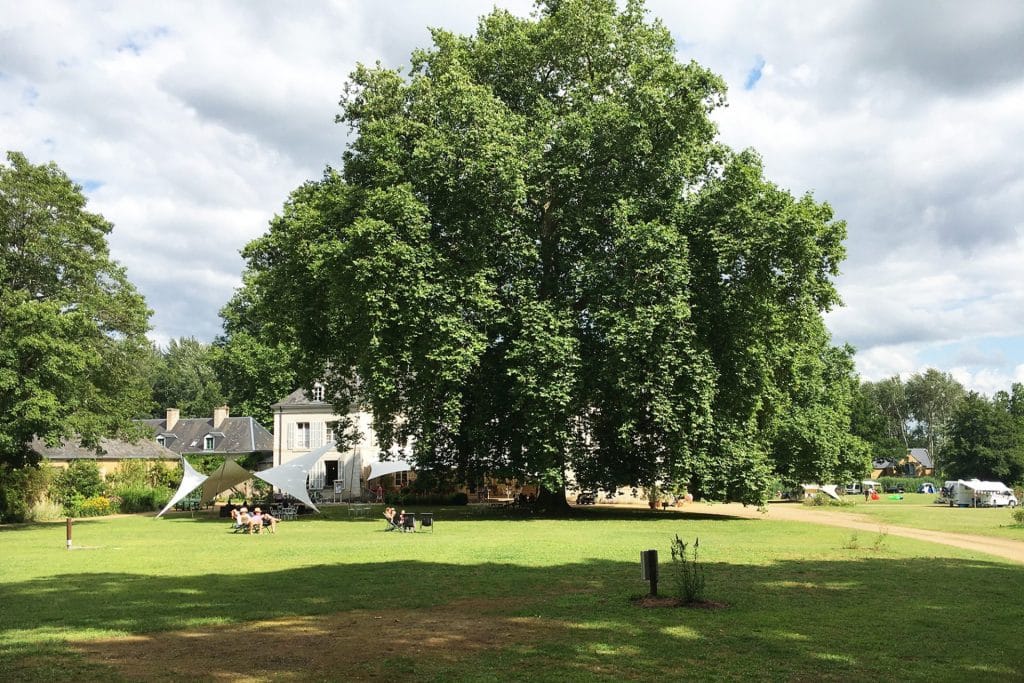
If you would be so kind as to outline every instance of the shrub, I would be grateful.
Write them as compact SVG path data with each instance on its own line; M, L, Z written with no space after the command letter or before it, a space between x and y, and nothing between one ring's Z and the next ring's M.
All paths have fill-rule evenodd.
M5 464L0 464L0 521L11 522L19 522L30 518L30 512L34 504L43 498L53 477L53 468L45 463L40 466L28 466L20 468L12 468Z
M1018 507L1013 509L1011 513L1013 519L1018 526L1024 526L1024 507Z
M683 542L677 534L672 542L671 552L673 571L673 579L678 597L686 604L691 604L703 600L705 585L704 569L698 562L699 537L691 546Z
M145 486L147 479L147 470L146 463L141 460L126 459L121 461L113 471L106 478L107 487L112 490L129 486Z
M170 489L176 489L181 482L183 474L183 468L179 465L168 465L160 461L155 460L149 462L147 470L147 483L155 489L165 488Z
M120 500L120 511L127 513L131 513L155 510L154 493L154 489L144 484L131 484L121 486L116 489L114 493Z
M102 493L104 484L96 461L88 459L73 460L68 467L57 474L50 488L50 497L60 502L67 508L76 494L84 498L96 497Z
M39 522L46 521L52 521L61 519L65 516L63 506L45 496L33 503L26 517L27 520Z
M454 505L468 505L469 499L468 495L464 492L459 492L452 495L449 500L449 504Z
M851 507L854 505L853 501L842 498L838 500L822 493L816 493L814 496L804 499L803 504L811 506Z
M118 512L118 506L115 500L106 496L99 495L86 498L77 493L73 498L71 514L68 516L77 517L86 517L110 515Z

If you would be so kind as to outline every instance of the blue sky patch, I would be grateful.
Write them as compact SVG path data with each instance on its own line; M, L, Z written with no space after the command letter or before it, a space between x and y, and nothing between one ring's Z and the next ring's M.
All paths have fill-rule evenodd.
M76 179L75 182L81 186L85 192L93 192L104 186L104 182L94 179Z
M744 89L748 91L754 89L754 88L761 78L763 69L766 63L762 56L758 55L755 60L755 64L748 73L744 85Z
M918 357L923 364L946 371L953 367L964 367L972 371L984 368L995 368L1011 373L1014 367L1024 361L1024 338L1017 336L1005 336L1003 337L989 337L937 345L921 351Z

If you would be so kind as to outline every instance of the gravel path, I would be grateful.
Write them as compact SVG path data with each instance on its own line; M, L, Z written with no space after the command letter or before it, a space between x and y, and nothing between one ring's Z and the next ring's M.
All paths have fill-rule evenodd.
M947 545L1000 557L1024 564L1024 542L1007 539L919 529L885 524L866 516L854 513L810 509L798 504L781 504L769 505L767 512L761 512L752 507L745 507L739 504L707 504L696 503L687 506L684 510L701 514L751 518L764 518L776 520L795 521L835 526L877 533L881 527L888 534Z

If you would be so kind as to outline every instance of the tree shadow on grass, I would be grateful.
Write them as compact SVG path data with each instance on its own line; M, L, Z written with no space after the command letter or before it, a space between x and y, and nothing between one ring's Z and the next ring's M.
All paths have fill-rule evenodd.
M1024 592L1024 574L1019 567L991 562L926 559L849 559L781 561L764 566L707 564L708 596L729 605L725 610L639 609L628 598L646 591L634 563L595 560L545 567L485 563L469 565L411 561L316 565L278 571L214 571L201 575L174 577L121 573L70 574L0 585L4 617L0 630L0 668L21 680L52 679L54 660L82 679L197 680L245 678L290 679L485 679L506 667L519 678L545 680L678 678L681 671L701 680L844 680L863 677L911 680L970 679L987 673L1013 679L1024 654L1018 630L1024 611L1017 597ZM670 590L671 569L663 563L662 592Z
M558 520L575 521L634 521L674 519L678 520L723 522L750 518L725 514L713 514L688 510L684 508L670 508L666 510L653 510L641 508L611 507L576 507L561 515L532 515L519 510L492 509L475 506L409 506L402 508L417 515L430 511L438 522L451 521L498 521L521 522ZM368 516L360 517L349 515L346 508L324 508L322 513L302 515L295 521L306 523L331 522L348 522L360 524L370 522L383 524L383 504ZM200 511L191 516L187 513L170 513L164 516L164 521L190 521L230 525L230 518L218 516L217 511Z

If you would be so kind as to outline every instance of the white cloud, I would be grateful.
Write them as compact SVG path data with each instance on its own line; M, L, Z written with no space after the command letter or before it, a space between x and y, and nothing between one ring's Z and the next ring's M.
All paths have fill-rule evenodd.
M826 317L837 341L852 341L858 348L858 368L868 379L914 372L941 356L974 388L987 390L1020 374L1019 344L992 355L987 340L1024 338L1024 218L1024 157L1016 152L1024 135L1024 5L1010 0L979 3L856 0L819 4L727 0L711 5L658 0L648 4L677 39L680 59L695 59L728 81L730 105L716 114L723 140L735 148L754 147L763 155L768 178L799 195L810 190L848 223L848 257L838 284L847 305ZM342 1L293 5L284 13L277 2L78 3L53 1L0 5L0 148L22 150L35 162L53 160L87 188L92 208L116 224L110 246L155 310L153 337L163 341L186 334L209 340L220 328L216 314L240 279L239 249L262 232L291 189L340 160L347 131L334 121L346 76L358 61L405 69L411 49L428 45L430 25L468 33L493 2L425 3L411 0L377 3ZM531 0L498 3L523 16L533 10ZM760 78L745 91L748 75L759 64Z

